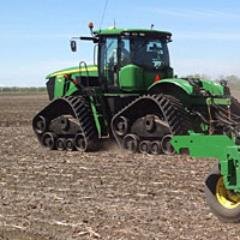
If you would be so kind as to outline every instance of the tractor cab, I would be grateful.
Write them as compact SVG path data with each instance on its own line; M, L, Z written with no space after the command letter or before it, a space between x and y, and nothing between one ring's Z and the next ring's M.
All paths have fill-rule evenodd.
M97 47L97 53L99 81L103 87L105 92L117 92L121 91L128 92L145 92L151 84L165 78L171 78L173 75L173 71L170 66L168 49L167 45L171 40L171 33L167 32L153 30L139 29L121 29L115 28L92 31L93 26L91 29L92 37L81 37L82 40L93 40ZM72 50L76 50L76 46L72 40L71 44Z
M98 56L99 74L102 81L110 92L119 89L126 91L144 91L157 79L172 77L173 73L169 63L169 56L167 44L170 40L172 34L165 32L161 32L150 30L132 30L112 29L110 30L104 30L95 32L96 36L99 37L99 47Z

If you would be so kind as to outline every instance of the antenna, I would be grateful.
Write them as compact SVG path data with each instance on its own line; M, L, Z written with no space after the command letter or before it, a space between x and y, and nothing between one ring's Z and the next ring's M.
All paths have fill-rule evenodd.
M116 22L114 18L114 29L116 29Z
M101 29L104 19L105 15L109 0L105 0L105 5L104 6L102 15L100 23L99 29Z

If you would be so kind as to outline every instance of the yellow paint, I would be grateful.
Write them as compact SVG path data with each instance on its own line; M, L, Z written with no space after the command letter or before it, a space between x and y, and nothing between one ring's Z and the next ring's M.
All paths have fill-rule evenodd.
M223 180L223 177L220 177L218 180L216 187L216 196L219 203L224 207L228 209L233 209L239 206L240 204L240 195L233 192L231 192L225 188Z
M97 68L95 67L90 67L92 68L88 68L87 71L84 67L84 69L80 68L81 69L70 70L62 71L54 73L54 74L58 75L62 75L72 73L70 74L74 73L85 72L89 71L87 72L93 71L97 71Z

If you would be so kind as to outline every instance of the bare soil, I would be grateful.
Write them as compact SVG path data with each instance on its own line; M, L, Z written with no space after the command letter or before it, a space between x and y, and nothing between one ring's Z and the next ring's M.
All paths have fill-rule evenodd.
M47 96L0 96L0 235L0 239L23 240L68 239L105 239L114 240L145 239L149 240L166 239L240 239L240 230L239 225L221 223L210 211L204 199L203 186L204 178L214 164L216 160L202 159L193 159L189 157L182 157L152 156L128 153L120 150L114 143L108 141L104 143L104 149L96 153L88 153L47 151L39 145L31 128L31 120L35 113L48 103Z

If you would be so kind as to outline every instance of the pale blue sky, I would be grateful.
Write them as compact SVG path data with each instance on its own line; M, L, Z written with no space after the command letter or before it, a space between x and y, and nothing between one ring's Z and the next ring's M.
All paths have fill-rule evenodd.
M80 60L85 60L90 63L92 59L92 49L90 43L82 42L79 46L79 52L73 55L69 48L69 41L72 36L88 35L87 23L92 20L97 28L99 27L104 6L105 0L88 0L84 1L76 0L43 0L39 1L33 0L9 0L0 2L1 9L0 20L0 86L45 86L45 76L49 73L62 68L77 65ZM118 27L140 27L149 28L153 22L155 29L171 31L173 35L173 42L169 45L171 53L171 64L177 74L181 76L193 73L204 73L214 77L221 75L240 74L240 0L203 0L199 1L191 0L140 0L136 1L118 0L109 0L108 5L102 27L113 26L114 18Z

